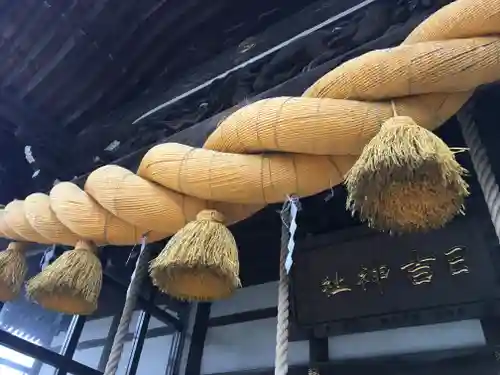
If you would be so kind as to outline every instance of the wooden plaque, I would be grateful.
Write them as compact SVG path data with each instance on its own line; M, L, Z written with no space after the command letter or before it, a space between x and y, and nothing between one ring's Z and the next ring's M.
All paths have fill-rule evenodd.
M314 328L318 336L372 330L481 317L496 314L499 286L494 265L498 249L491 235L491 225L482 218L468 216L456 220L445 228L424 234L397 236L375 233L361 227L312 239L298 245L292 273L293 315L298 326Z

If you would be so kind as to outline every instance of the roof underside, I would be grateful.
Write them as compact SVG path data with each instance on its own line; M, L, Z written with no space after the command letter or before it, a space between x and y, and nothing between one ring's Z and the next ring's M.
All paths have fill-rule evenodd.
M378 0L358 11L327 24L323 28L220 79L203 89L135 124L134 120L149 110L281 43L304 31L362 2L358 1L317 0L249 2L188 0L181 2L151 0L137 1L107 0L86 1L46 0L1 0L0 8L0 204L33 192L48 190L56 179L66 180L85 173L100 165L114 161L138 149L152 144L295 76L396 29L442 5L446 0Z
M307 4L306 0L290 2L279 0L266 1L266 5L256 6L253 2L240 3L218 0L207 2L196 0L177 2L162 0L127 1L113 0L80 1L53 0L22 0L18 1L3 1L0 7L1 56L0 73L1 86L19 100L25 101L76 134L99 117L135 98L155 85L165 88L182 73L199 64L205 59L241 42L244 38L289 15Z

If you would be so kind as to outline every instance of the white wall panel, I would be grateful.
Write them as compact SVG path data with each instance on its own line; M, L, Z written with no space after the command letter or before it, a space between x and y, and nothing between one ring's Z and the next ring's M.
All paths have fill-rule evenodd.
M261 368L268 368L274 366L276 331L276 318L270 318L255 321L210 328L208 329L203 356L201 373L205 374ZM304 364L308 362L309 354L308 341L301 341L289 343L289 360L290 364Z
M224 300L212 303L211 310L211 318L220 316L229 315L242 312L256 310L265 308L274 307L277 305L278 292L278 282L271 282L237 290L231 298Z
M80 350L76 349L73 359L83 364L93 368L97 369L103 348L102 346L92 348Z
M179 372L181 375L185 374L189 353L191 342L192 335L198 309L198 303L192 303L190 308L189 315L187 320L186 335L180 358Z
M339 336L329 338L329 355L331 359L342 359L361 358L420 352L456 348L464 348L485 345L485 338L479 320L468 320L464 321L414 327L409 327L380 331Z

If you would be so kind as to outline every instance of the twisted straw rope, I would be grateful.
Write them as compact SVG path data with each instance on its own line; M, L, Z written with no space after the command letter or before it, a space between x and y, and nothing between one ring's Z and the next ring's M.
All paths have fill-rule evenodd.
M72 245L80 239L91 240L99 244L135 244L146 231L151 242L175 233L205 208L213 208L222 213L230 223L244 219L269 203L283 201L287 195L309 196L340 183L366 144L377 132L381 124L392 116L391 99L395 104L399 115L412 117L420 126L433 130L455 114L471 95L476 86L500 80L500 0L457 0L434 14L416 28L400 47L371 52L341 65L318 80L300 98L271 98L245 106L224 120L200 149L169 143L154 147L145 155L136 174L118 166L103 166L89 176L83 190L69 182L60 183L52 189L49 196L38 193L30 195L23 201L11 202L0 214L0 235L14 240Z

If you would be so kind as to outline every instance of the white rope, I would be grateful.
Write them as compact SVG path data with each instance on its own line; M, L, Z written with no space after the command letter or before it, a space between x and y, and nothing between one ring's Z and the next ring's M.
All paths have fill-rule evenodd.
M123 350L126 336L129 330L130 324L143 281L147 276L148 271L149 251L147 248L145 238L143 238L140 253L136 262L136 266L132 275L130 283L127 291L126 298L116 335L115 335L109 358L103 375L116 375L116 374Z
M295 245L294 238L295 232L297 228L296 218L300 205L297 197L289 197L284 204L281 213L282 224L280 256L277 319L276 349L275 360L275 375L286 375L288 372L288 357L289 313L289 283L288 274L292 266L293 258L292 258Z
M281 246L280 253L279 278L277 316L276 352L275 355L275 375L286 375L288 371L288 334L289 312L289 287L288 276L285 265L288 253L288 244L290 237L289 227L287 223L290 222L290 202L286 201L283 207L282 214Z
M458 113L457 117L461 127L462 134L466 144L469 149L470 156L474 169L476 172L478 181L488 208L494 227L497 236L500 241L500 190L487 155L487 151L482 143L472 115L472 111L470 102L467 106Z

